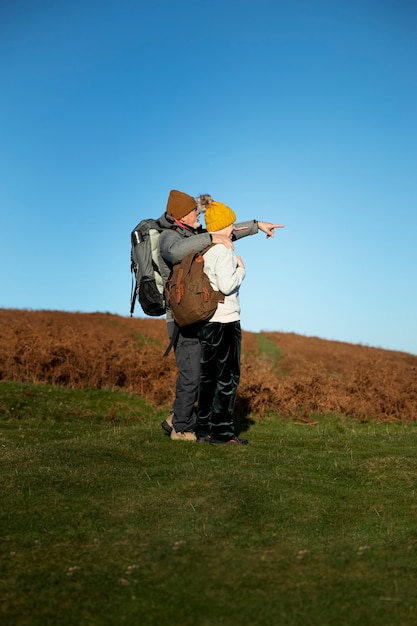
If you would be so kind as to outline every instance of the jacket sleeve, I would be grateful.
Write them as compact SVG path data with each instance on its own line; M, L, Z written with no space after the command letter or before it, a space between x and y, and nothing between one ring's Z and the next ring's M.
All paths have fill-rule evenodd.
M241 238L251 235L257 234L259 231L258 226L258 222L255 220L251 220L247 221L241 222L235 224L235 230L232 239L234 240L238 240Z
M174 230L166 230L161 233L160 240L160 254L164 261L171 266L179 262L191 252L200 252L211 244L211 236L207 232L187 237L182 237Z

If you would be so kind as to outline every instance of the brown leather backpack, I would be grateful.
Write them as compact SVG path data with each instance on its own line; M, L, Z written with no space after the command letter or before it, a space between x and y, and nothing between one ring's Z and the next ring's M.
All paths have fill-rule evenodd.
M220 292L213 289L207 276L204 271L204 254L212 245L201 252L194 252L189 254L179 263L174 265L171 277L166 283L167 301L175 321L181 327L203 322L210 320L217 308L218 303L224 300L224 295Z

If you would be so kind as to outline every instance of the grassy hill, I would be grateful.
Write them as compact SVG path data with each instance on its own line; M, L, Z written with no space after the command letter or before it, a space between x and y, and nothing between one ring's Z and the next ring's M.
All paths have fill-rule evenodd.
M4 626L137 626L358 626L413 626L416 622L417 543L415 478L417 471L416 356L280 333L244 334L243 368L238 417L248 430L249 446L226 447L172 442L159 427L172 399L176 370L173 356L161 357L167 343L164 321L125 318L112 315L0 310L0 623Z
M333 413L359 420L375 419L381 421L411 421L417 419L417 357L410 354L279 332L252 333L243 332L242 375L238 395L237 410L240 415L252 414L261 419L271 411L285 418L311 421L318 415ZM0 380L9 381L58 384L71 388L88 388L122 390L140 396L157 408L169 406L173 398L176 368L173 354L162 357L168 342L164 319L131 318L103 313L92 314L0 309Z

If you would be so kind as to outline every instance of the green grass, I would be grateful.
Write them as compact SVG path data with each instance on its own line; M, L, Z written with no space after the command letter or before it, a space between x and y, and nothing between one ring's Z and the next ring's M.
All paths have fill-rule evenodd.
M317 426L298 425L272 416L250 427L248 447L230 448L170 441L159 426L166 412L157 412L129 394L2 383L0 387L0 622L3 626L136 625L214 626L347 625L403 626L416 624L417 544L417 424L397 425L358 424L335 416L317 417Z
M277 370L281 363L283 357L282 352L274 342L261 333L256 334L257 345L259 353L263 355L268 359L272 366L274 370Z

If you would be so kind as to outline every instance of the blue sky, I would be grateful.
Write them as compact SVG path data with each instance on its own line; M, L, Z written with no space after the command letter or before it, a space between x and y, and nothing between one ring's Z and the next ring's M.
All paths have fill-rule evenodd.
M161 216L172 187L193 195L207 193L234 208L239 220L256 219L282 223L286 226L269 241L261 233L236 244L248 271L241 290L242 327L250 331L279 331L417 353L417 30L417 4L407 0L79 0L65 2L4 0L0 5L0 173L0 307L114 313L129 317L130 293L130 231L141 218Z

